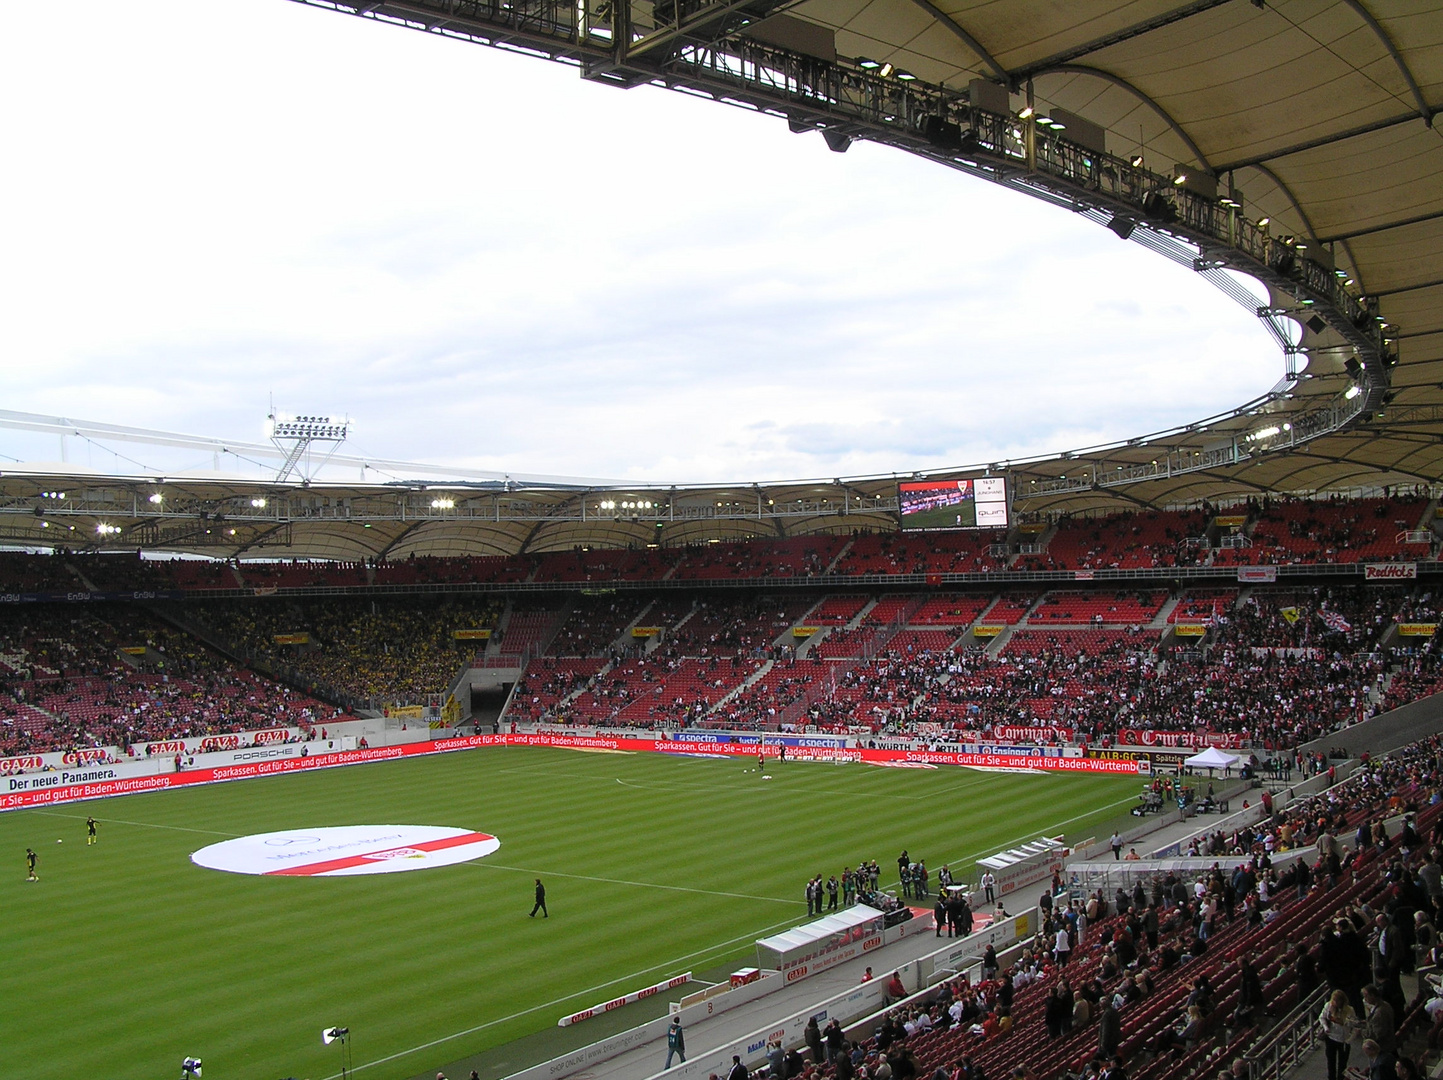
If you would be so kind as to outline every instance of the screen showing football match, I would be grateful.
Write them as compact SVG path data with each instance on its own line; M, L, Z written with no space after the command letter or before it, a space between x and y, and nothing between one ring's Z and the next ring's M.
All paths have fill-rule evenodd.
M901 528L908 530L935 530L981 528L1006 528L1009 521L1008 504L1005 477L981 477L963 480L903 482L899 484L899 501Z

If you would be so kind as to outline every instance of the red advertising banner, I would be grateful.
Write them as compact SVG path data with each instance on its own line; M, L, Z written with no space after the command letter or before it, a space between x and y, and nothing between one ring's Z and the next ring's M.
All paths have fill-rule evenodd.
M0 810L59 804L90 799L292 773L493 746L536 746L592 750L613 750L713 756L755 757L756 745L703 742L541 734L501 734L451 738L390 747L362 749L136 777L124 777L63 784L64 773L26 774L26 790L0 789ZM1147 769L1138 761L916 750L887 750L822 746L788 748L788 758L797 760L946 765L989 769L1066 771L1134 775ZM1152 736L1177 738L1181 733L1153 732ZM1185 745L1159 741L1155 745Z
M1240 749L1244 744L1241 736L1235 733L1161 731L1149 729L1125 729L1118 733L1117 744L1128 745L1196 748L1217 747L1227 749Z

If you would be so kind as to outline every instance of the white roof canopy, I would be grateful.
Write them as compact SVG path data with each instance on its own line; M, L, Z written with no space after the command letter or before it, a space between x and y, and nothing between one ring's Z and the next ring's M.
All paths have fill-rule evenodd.
M1203 751L1186 759L1184 763L1187 767L1225 768L1238 764L1241 758L1226 753L1215 747L1209 747Z

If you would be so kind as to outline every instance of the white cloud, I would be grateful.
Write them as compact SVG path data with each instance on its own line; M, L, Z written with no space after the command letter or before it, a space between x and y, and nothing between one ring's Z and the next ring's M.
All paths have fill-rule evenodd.
M1139 434L1230 407L1274 384L1281 358L1255 319L1195 276L1069 214L884 148L859 143L842 156L775 120L649 88L623 92L579 81L571 69L288 4L174 0L118 5L89 0L70 7L63 33L36 4L10 13L0 48L0 91L8 102L0 299L6 407L255 440L271 392L283 408L348 412L359 421L353 451L508 470L673 481L848 475L993 460ZM35 442L4 435L0 450L29 457Z

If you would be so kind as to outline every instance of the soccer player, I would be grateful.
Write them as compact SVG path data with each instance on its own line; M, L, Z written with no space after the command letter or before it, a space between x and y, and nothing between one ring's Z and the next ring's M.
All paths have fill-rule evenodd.
M36 868L38 857L35 851L27 846L26 853L26 858L28 870L27 881L38 881L38 877Z
M97 829L97 823L93 816L88 816L86 821L87 833L87 846L93 845L98 842Z
M535 904L530 915L533 919L538 909L542 912L544 918L549 918L545 900L546 891L541 879L537 878L535 881Z

